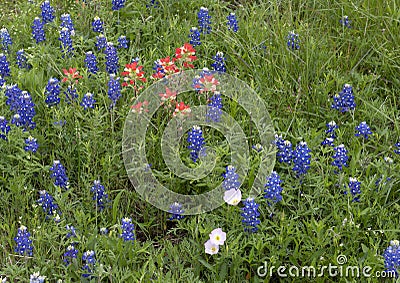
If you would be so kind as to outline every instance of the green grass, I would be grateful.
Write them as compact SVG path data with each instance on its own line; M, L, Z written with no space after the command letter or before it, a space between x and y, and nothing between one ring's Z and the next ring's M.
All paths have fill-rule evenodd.
M37 127L28 133L13 126L6 141L0 140L0 276L7 276L11 282L25 282L33 272L38 271L50 281L78 282L82 279L81 258L83 252L92 249L96 251L97 267L95 273L98 282L263 282L278 282L279 278L275 271L273 278L257 276L257 268L267 262L267 266L303 266L336 264L337 255L346 255L349 265L373 267L371 274L384 270L383 253L391 240L399 238L399 224L400 156L393 153L394 143L400 141L399 71L400 67L400 11L398 1L233 1L198 1L180 0L162 1L157 9L146 9L146 1L129 1L119 13L111 11L111 1L90 1L86 6L71 0L52 0L57 16L54 23L46 25L46 42L37 45L31 37L31 25L34 17L40 15L40 3L32 4L22 1L6 1L0 13L0 26L7 27L14 42L8 57L13 72L7 82L30 92L35 104ZM90 30L91 20L97 15L104 21L107 39L115 43L119 35L126 35L131 43L129 49L119 51L120 67L138 56L148 78L152 73L153 61L174 54L175 48L187 41L190 28L197 25L197 13L201 6L209 7L213 33L202 37L202 44L197 48L195 68L211 67L215 53L221 51L225 53L228 73L242 80L252 87L265 102L277 133L292 142L306 141L312 152L311 168L301 183L296 177L291 167L277 162L275 169L283 179L283 201L272 207L268 206L261 195L255 200L260 204L259 233L248 234L243 231L239 207L223 206L209 213L186 217L179 221L168 221L168 214L142 200L131 184L125 170L121 151L123 126L131 104L132 91L125 91L114 110L109 108L110 101L107 95L108 74L104 70L104 55L95 50L95 33ZM167 120L160 110L152 119L157 128L151 128L146 136L148 145L146 154L159 180L176 192L197 194L213 188L223 180L221 176L229 162L229 146L222 136L208 127L205 131L207 144L216 147L220 155L213 175L195 182L174 177L165 164L160 153L160 142ZM95 110L84 111L78 104L68 104L63 101L57 107L47 108L44 91L49 77L63 78L62 68L76 67L84 77L77 88L81 98L86 92L94 93L97 103ZM343 182L347 183L349 177L356 177L362 182L360 203L355 203L336 186L340 177L331 165L333 149L319 146L325 137L325 124L334 119L339 126L335 144L344 144L349 151L349 167L342 171ZM58 39L59 15L69 12L76 28L74 41L75 57L62 58ZM334 95L340 92L345 83L352 84L357 106L355 112L342 114L330 108ZM42 209L36 205L39 190L46 190L53 195L62 212L60 224L46 219ZM25 225L32 234L34 254L31 259L14 254L14 238L20 225ZM95 179L100 179L112 201L112 208L98 213L94 206L90 189ZM253 130L250 135L249 116L229 100L224 100L228 110L245 132L250 145L260 142ZM65 166L71 185L67 192L56 189L50 177L49 169L56 158ZM227 239L217 255L205 255L204 246L210 232L219 226L227 233ZM137 239L134 244L124 242L119 237L122 217L132 217ZM88 78L83 60L85 51L96 51L101 72ZM66 268L62 260L66 247L75 240L79 251L78 260ZM18 70L15 64L15 52L23 47L27 53L32 70ZM367 141L354 137L354 127L366 120L374 133ZM299 34L301 49L292 51L286 47L286 35L293 30ZM36 154L24 152L24 140L29 134L37 138L40 146ZM239 20L239 33L228 32L225 17L234 10ZM358 278L330 277L326 274L314 282L359 282ZM11 120L11 114L4 95L0 93L0 114ZM78 239L65 239L67 223L77 229ZM186 144L183 140L181 156L185 164L191 164ZM242 176L243 199L251 185L248 176ZM348 29L338 23L343 14L349 16L352 28ZM391 181L376 188L375 181L381 176L391 177ZM192 105L199 104L193 93L182 96ZM258 165L255 152L251 151L251 166L254 171ZM288 277L286 281L303 282L312 279ZM109 229L109 235L100 235L101 226ZM55 126L52 122L66 120L64 127ZM395 161L390 165L383 160L389 155ZM363 278L362 281L378 282L376 278Z

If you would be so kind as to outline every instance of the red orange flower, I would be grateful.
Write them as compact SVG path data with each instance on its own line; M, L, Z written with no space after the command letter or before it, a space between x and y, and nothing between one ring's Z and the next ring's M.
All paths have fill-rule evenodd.
M148 111L147 107L149 103L148 101L144 101L142 104L142 102L138 102L137 104L131 106L132 112L139 114L143 113L143 111L145 112L149 112L149 109Z
M125 65L124 73L123 71L120 75L124 76L124 81L121 86L136 85L136 80L143 81L141 82L146 82L146 78L144 76L143 66L138 66L136 61L133 62Z
M190 106L189 105L185 105L184 102L180 102L176 104L175 112L174 110L173 116L177 116L183 118L185 116L190 114L191 112Z
M183 43L185 44L181 47L180 48L176 48L175 57L173 60L174 62L179 60L183 62L183 66L186 68L194 68L194 65L190 63L194 61L198 58L195 55L196 51L191 44L187 43Z
M62 82L67 82L67 81L75 79L75 83L78 83L78 79L82 78L83 77L79 75L79 73L76 68L69 68L69 70L65 69L63 69L64 76L65 75L67 76L62 79Z

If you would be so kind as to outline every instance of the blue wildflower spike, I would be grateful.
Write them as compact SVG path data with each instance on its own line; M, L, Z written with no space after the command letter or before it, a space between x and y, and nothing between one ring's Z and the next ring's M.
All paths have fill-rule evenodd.
M248 198L243 202L245 207L241 208L242 212L241 215L243 219L242 218L242 222L244 225L244 231L247 232L254 233L258 231L258 227L256 227L260 224L260 220L257 218L261 215L260 214L258 210L259 204L256 203L253 198Z

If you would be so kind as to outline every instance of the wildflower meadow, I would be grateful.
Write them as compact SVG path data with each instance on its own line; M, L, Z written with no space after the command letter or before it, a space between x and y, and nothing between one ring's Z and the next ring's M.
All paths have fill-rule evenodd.
M324 1L296 0L281 1L211 0L3 0L0 17L0 282L399 282L400 262L400 97L400 13L398 1Z

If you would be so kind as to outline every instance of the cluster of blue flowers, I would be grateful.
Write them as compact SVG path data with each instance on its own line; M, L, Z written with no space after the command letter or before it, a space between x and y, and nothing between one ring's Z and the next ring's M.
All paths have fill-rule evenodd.
M221 121L222 111L223 103L222 105L222 100L220 92L216 91L210 99L210 102L206 105L208 106L207 110L206 119L208 122L214 121L212 122L219 122Z
M260 222L259 218L260 214L258 210L259 204L256 203L254 199L250 198L248 198L243 202L244 206L245 207L241 208L242 211L241 215L243 219L242 220L243 225L244 223L245 229L244 227L245 232L249 232L254 233L258 231L258 226Z
M36 42L37 43L39 43L45 41L46 39L44 27L44 23L40 19L39 17L35 17L33 23L31 27L32 29L32 35Z
M39 146L36 139L31 136L29 136L25 141L26 146L25 147L24 149L25 151L35 153L37 150Z
M106 71L110 74L117 74L119 69L119 60L116 49L113 44L114 43L108 42L104 52L106 56Z
M86 93L83 97L81 102L80 105L84 107L84 110L87 110L89 108L94 108L94 105L96 101L94 98L92 93Z
M207 34L211 33L211 17L207 8L203 7L201 7L200 10L197 15L198 17L198 21L199 29L200 33Z
M74 36L75 34L75 30L74 25L71 18L70 14L62 14L60 18L61 22L60 27L61 29L66 28L69 30L71 36Z
M275 138L274 143L278 150L277 155L278 161L281 163L285 163L290 164L292 160L293 155L292 157L293 150L292 143L288 140L284 140L281 136L275 135Z
M118 40L118 44L119 42L118 48L122 48L127 49L128 47L128 43L129 43L127 38L125 37L127 36L123 36L123 35L119 37Z
M66 248L66 252L63 255L63 260L65 264L65 265L69 265L72 261L72 260L77 258L78 252L74 245L70 245Z
M193 126L191 130L188 134L187 142L189 143L188 147L191 151L190 153L192 161L196 162L199 157L199 155L203 150L205 143L203 136L203 132L199 126Z
M231 14L227 16L227 21L228 29L234 31L232 32L237 32L238 30L238 21L236 16L235 13L229 13Z
M356 105L354 98L352 86L346 83L343 87L342 91L334 96L334 101L331 107L334 109L338 110L343 113L355 109Z
M121 220L121 226L122 232L120 235L121 238L125 241L134 241L135 239L134 228L135 228L131 218L126 217Z
M95 252L93 250L89 250L85 252L84 252L82 256L82 260L84 263L84 264L81 269L88 273L85 273L81 276L88 278L86 277L90 277L93 271L94 266L96 262L95 256Z
M8 28L2 28L0 31L0 44L3 51L8 52L9 50L9 48L12 44L13 43L10 35L7 29Z
M359 182L356 178L350 177L348 186L353 197L353 202L359 202L359 196L356 195L362 194L361 193L361 182Z
M14 111L14 115L11 123L19 127L23 127L24 132L29 129L33 129L37 126L33 119L36 114L35 108L35 104L33 103L31 95L26 91L21 91L16 85L6 89L6 94L7 98L6 104L10 104L10 110Z
M94 52L89 51L87 52L86 52L84 61L87 68L90 73L95 74L97 73L99 69L98 70L97 63L97 59L95 54L92 53Z
M0 77L4 79L5 77L10 76L10 68L9 63L5 54L1 53L0 54Z
M334 148L334 155L331 157L335 160L331 163L334 167L335 165L341 172L343 168L343 167L347 167L348 165L347 163L349 158L347 154L348 152L345 147L344 144L342 144Z
M190 39L189 43L194 47L201 45L201 41L200 36L201 35L199 29L197 27L192 27L190 30L190 32L189 37Z
M32 244L31 235L28 231L26 227L22 225L18 230L16 237L14 237L14 241L16 242L16 246L14 251L20 255L25 256L32 256L33 254L33 248Z
M368 139L368 136L372 134L372 132L370 128L366 122L362 122L354 129L358 132L354 135L357 136L362 136L366 139Z
M64 189L67 190L69 185L68 178L66 174L66 171L64 167L60 162L59 160L55 160L52 167L50 168L51 174L51 176L50 177L54 179L54 185Z
M225 62L226 58L225 58L223 53L219 51L218 51L216 55L212 58L215 60L212 66L215 71L225 73L226 71Z
M287 37L287 45L289 49L296 50L300 49L300 42L299 35L297 34L293 31L291 31Z
M105 192L105 188L104 187L99 180L95 180L92 187L90 191L93 193L93 200L95 200L97 209L101 210L105 209L109 202L108 194Z
M0 116L0 138L4 140L7 140L7 136L11 128L8 124L8 122L4 116Z
M115 106L116 103L119 99L121 95L121 93L120 78L115 76L115 74L111 74L110 77L108 84L108 95L112 102L111 107Z
M60 83L58 79L54 78L50 78L46 86L45 91L46 96L45 103L50 107L56 105L60 103L60 100L59 95L61 91L60 87Z
M122 9L124 7L126 0L112 0L112 10L116 11Z
M222 188L226 190L236 189L240 189L239 188L241 184L239 180L239 176L236 172L236 168L234 166L230 165L226 167L226 172L227 173L223 174L224 180L222 184Z
M338 127L335 121L332 121L326 124L327 130L324 132L328 135L325 139L321 144L321 145L334 146L334 141L336 137L336 132L335 132Z
M92 24L92 30L95 32L102 33L104 32L103 23L100 18L96 16L93 21Z
M340 24L342 24L344 27L351 28L351 20L349 20L348 16L343 16L342 19L339 20Z
M107 40L105 36L103 34L99 34L101 35L96 36L96 43L95 45L99 51L105 48L106 48L107 44Z
M171 205L169 210L167 211L172 214L169 219L170 220L175 220L173 219L179 220L184 218L185 217L181 214L185 212L184 211L181 204L177 202L176 202Z
M46 0L41 5L41 12L42 20L44 24L52 22L55 18L54 14L54 10L52 6L50 5L50 1Z
M400 262L400 242L397 240L393 240L391 241L390 242L390 246L384 251L383 255L384 259L384 263L386 270L386 272L394 273L397 278L399 276Z
M23 49L16 51L16 62L17 66L21 69L28 69L28 71L31 67L31 66L28 62L25 52Z
M59 34L59 38L60 42L61 42L60 47L63 52L63 56L65 55L72 56L74 48L73 48L71 36L71 32L68 28L64 27L60 30Z
M266 198L269 205L272 203L276 203L281 201L282 199L281 192L282 194L283 189L281 186L282 181L281 181L280 177L277 172L273 171L267 178L267 182L265 185L264 193L264 198Z
M46 190L41 190L43 191L39 191L40 196L37 202L42 208L44 213L46 214L46 218L48 218L50 216L55 216L56 214L60 214L60 212L58 210L58 206L55 202L53 198Z

